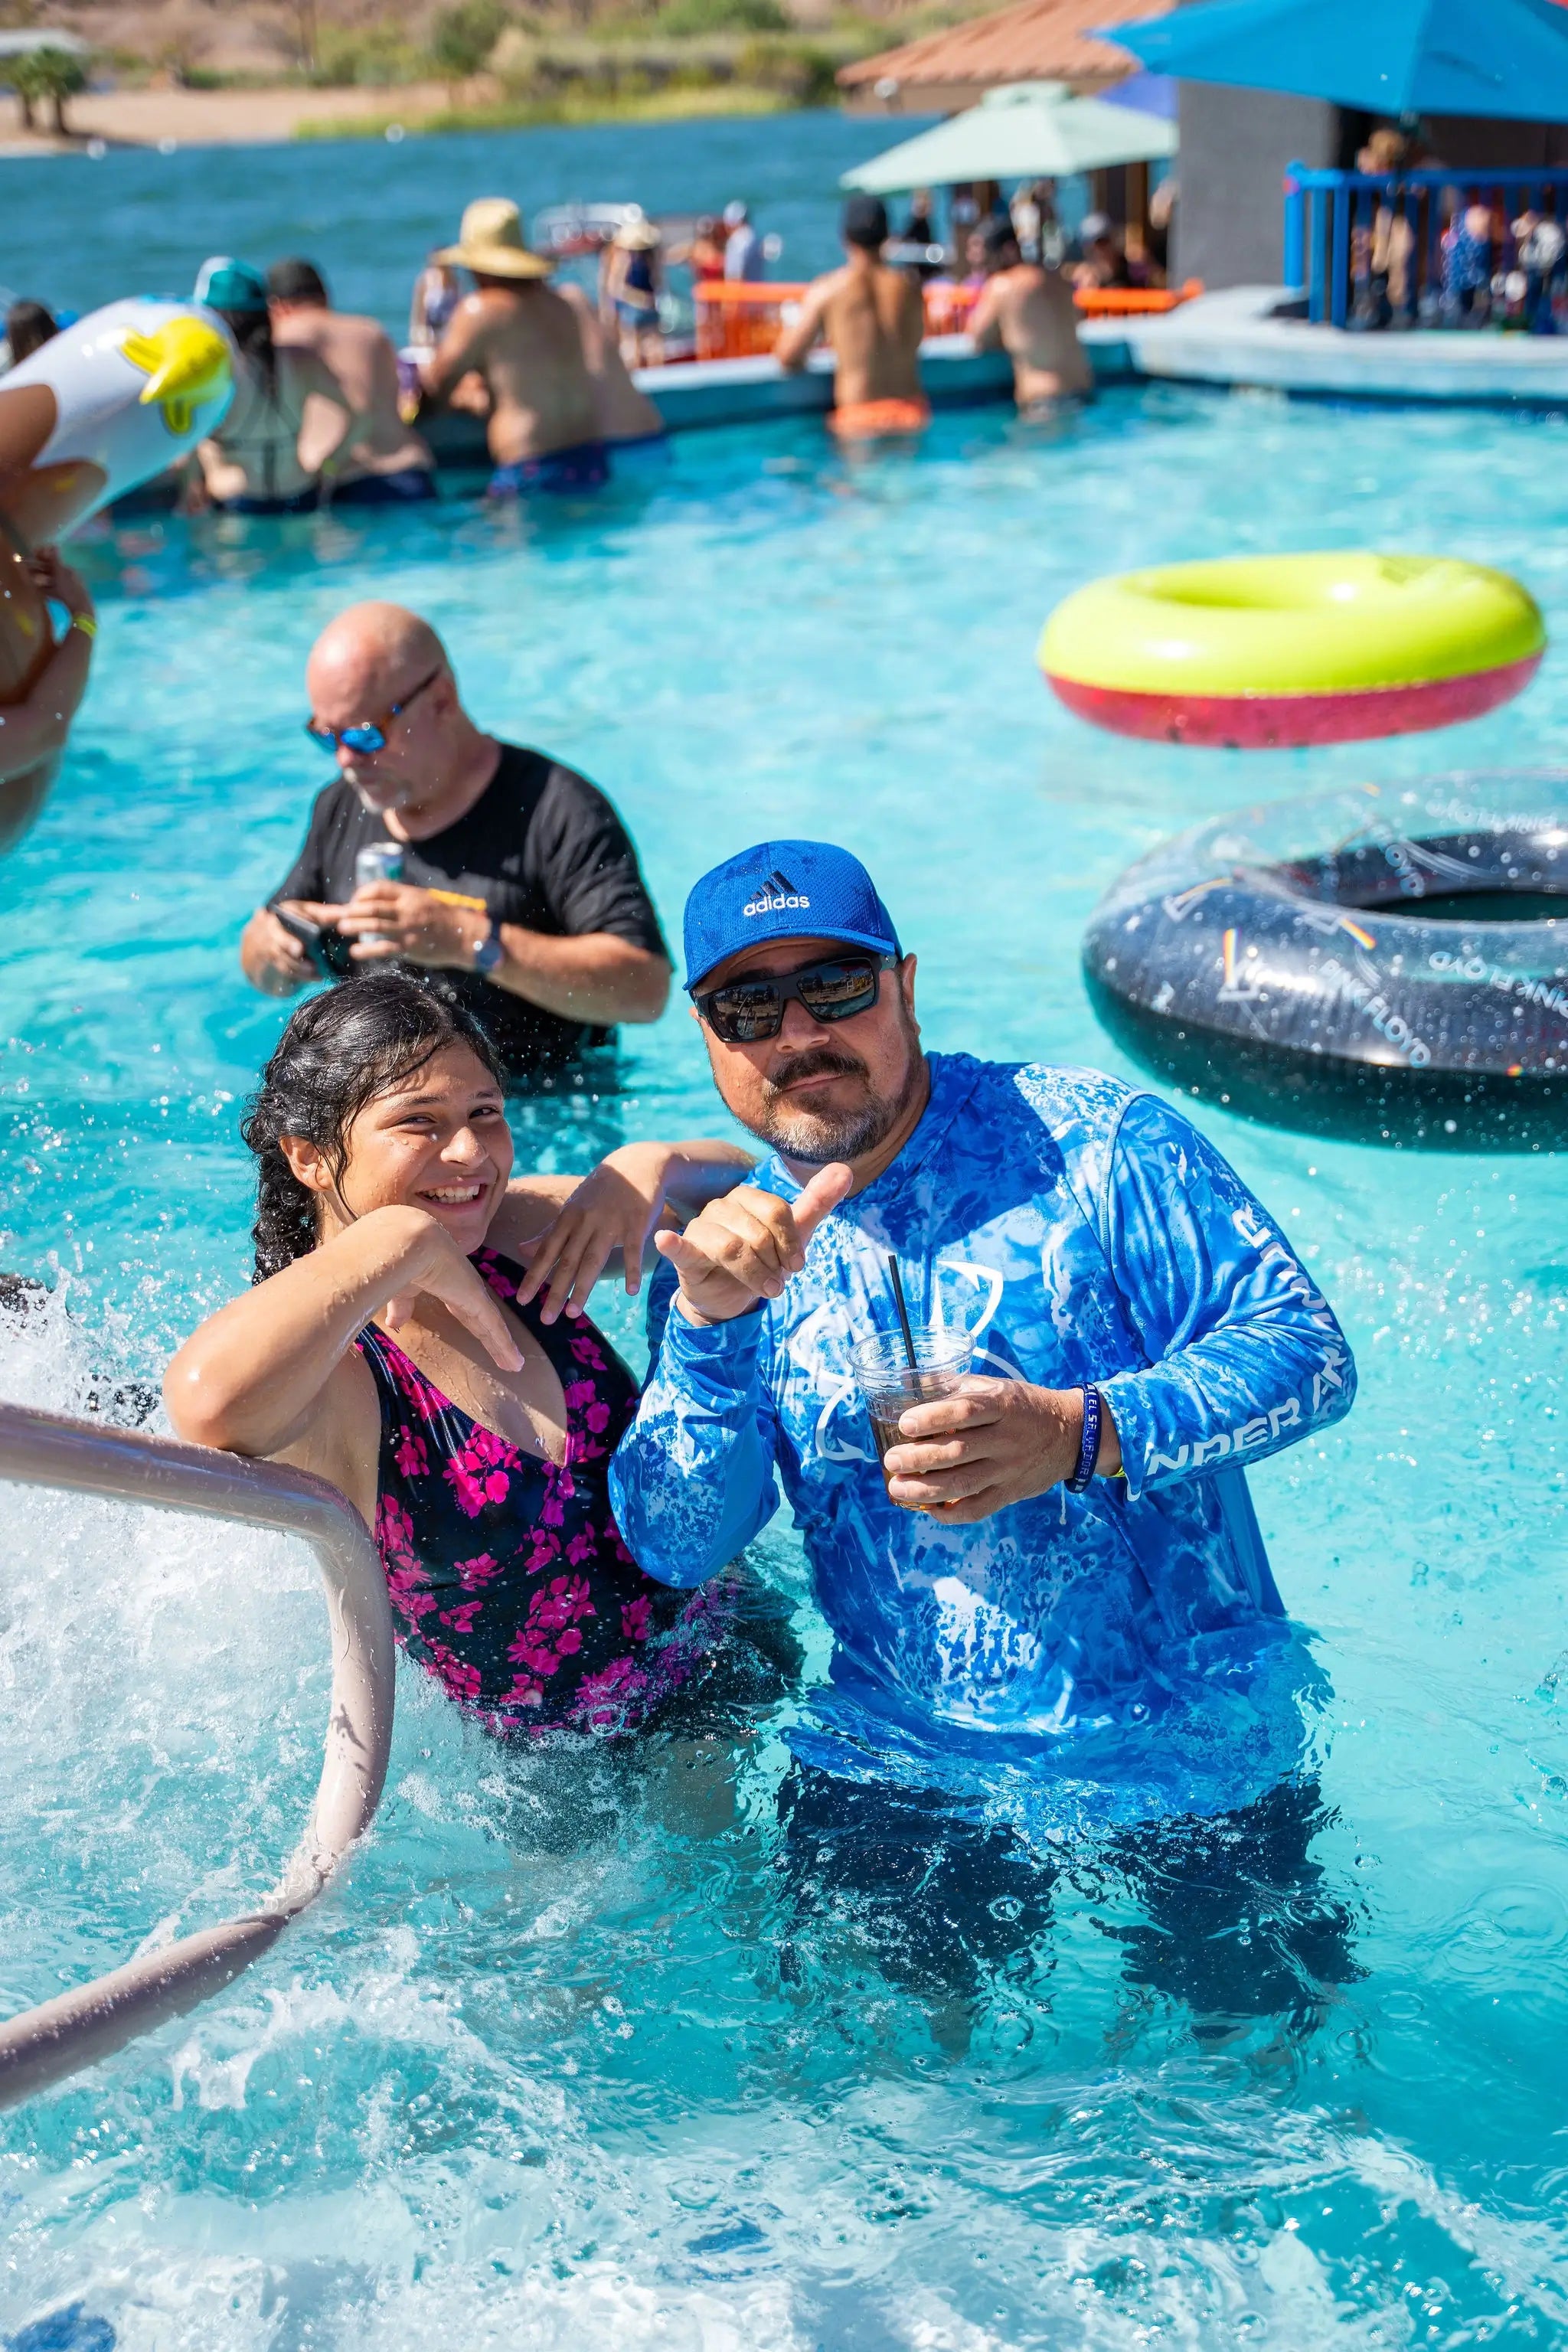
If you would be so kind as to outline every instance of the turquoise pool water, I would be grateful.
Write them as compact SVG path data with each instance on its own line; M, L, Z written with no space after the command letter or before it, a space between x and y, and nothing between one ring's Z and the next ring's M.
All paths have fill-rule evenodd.
M1168 1846L1041 1853L1037 1934L969 1988L911 1981L868 1944L852 1894L794 1894L777 1811L791 1695L693 1716L624 1754L508 1761L405 1675L387 1797L373 1843L321 1908L226 1997L0 2125L0 2336L79 2298L132 2347L661 2347L878 2352L1568 2344L1562 2023L1568 1983L1562 1375L1568 1278L1562 1162L1390 1157L1205 1114L1203 1120L1283 1220L1342 1316L1362 1361L1362 1402L1345 1431L1254 1475L1278 1578L1328 1677L1312 1902L1339 1923L1332 1969L1279 1961L1259 2004L1222 1999L1299 1927L1271 1897L1170 1924ZM689 439L661 486L550 518L453 506L405 520L138 529L89 551L104 604L98 670L53 806L1 874L0 1264L58 1277L70 1316L0 1335L4 1392L69 1407L111 1373L152 1376L194 1318L242 1279L247 1196L237 1109L281 1017L237 981L237 929L289 859L318 770L300 730L301 658L321 622L353 595L393 592L436 619L486 720L579 762L612 792L637 834L667 921L700 866L768 831L834 834L870 858L920 967L931 1044L1114 1063L1082 995L1077 940L1098 891L1161 833L1248 800L1347 779L1561 761L1568 675L1558 653L1516 706L1450 735L1307 756L1177 752L1092 735L1052 704L1032 667L1043 614L1093 572L1216 551L1368 543L1449 551L1514 567L1568 627L1568 428L1560 421L1335 411L1156 390L1119 394L1051 436L989 413L941 418L923 452L846 464L808 426ZM327 1692L324 1622L308 1563L287 1545L35 1496L5 1515L0 1626L1 2004L16 2007L261 1892L309 1802ZM698 1037L679 1012L628 1039L621 1093L528 1111L520 1149L574 1167L612 1138L714 1125ZM818 1673L823 1651L787 1528L759 1549Z

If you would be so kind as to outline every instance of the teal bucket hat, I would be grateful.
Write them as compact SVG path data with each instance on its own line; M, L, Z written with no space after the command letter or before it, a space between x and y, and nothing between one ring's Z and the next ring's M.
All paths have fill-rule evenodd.
M268 308L266 282L260 272L246 263L228 257L218 256L208 258L201 267L195 284L194 299L216 310L237 312L263 312Z

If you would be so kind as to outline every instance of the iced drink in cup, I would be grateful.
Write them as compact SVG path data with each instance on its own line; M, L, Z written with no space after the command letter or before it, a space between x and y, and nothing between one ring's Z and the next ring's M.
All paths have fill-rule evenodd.
M956 1392L973 1352L970 1335L942 1328L916 1326L911 1330L915 1364L910 1364L902 1332L875 1334L857 1343L851 1349L851 1361L859 1388L868 1406L879 1461L902 1440L899 1425L901 1415L910 1408ZM932 1507L909 1505L900 1507L921 1508Z

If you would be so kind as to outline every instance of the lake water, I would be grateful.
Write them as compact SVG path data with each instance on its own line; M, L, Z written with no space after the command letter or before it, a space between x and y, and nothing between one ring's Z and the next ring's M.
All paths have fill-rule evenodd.
M1015 1852L1000 1893L953 1879L950 1937L911 1967L848 1886L813 1878L779 1817L798 1688L759 1683L616 1752L507 1759L405 1672L387 1796L373 1840L324 1903L225 1997L0 2124L0 2336L78 2301L131 2347L667 2347L699 2352L1003 2352L1003 2347L1568 2346L1562 2023L1568 1990L1563 1380L1568 1264L1562 1161L1399 1156L1247 1126L1205 1108L1201 1120L1281 1219L1347 1325L1363 1383L1351 1423L1253 1475L1276 1575L1330 1685L1297 1817L1312 1867L1282 1891L1243 1843L1209 1850L1178 1829ZM1429 740L1256 757L1134 745L1082 729L1042 688L1033 644L1055 600L1098 572L1215 551L1367 544L1449 551L1514 568L1568 626L1568 428L1553 418L1336 411L1157 388L1118 392L1055 434L1030 434L998 411L941 417L922 450L846 462L809 423L687 438L659 485L546 516L455 503L402 519L138 527L89 549L104 614L94 680L52 806L0 874L4 1265L58 1283L49 1318L0 1333L4 1392L70 1408L115 1376L153 1379L180 1334L245 1277L248 1177L235 1123L282 1016L237 977L238 927L287 866L321 772L300 730L303 655L327 616L356 595L395 593L437 622L484 722L576 762L611 792L636 833L668 925L704 865L769 833L826 834L868 857L920 969L928 1043L1120 1066L1084 1000L1077 942L1099 891L1162 833L1247 801L1350 780L1561 762L1568 676L1555 649L1529 695L1484 720ZM289 1545L36 1496L5 1515L0 1589L1 2005L13 2009L258 1895L291 1842L313 1783L329 1677L314 1574ZM626 1038L620 1092L526 1110L519 1151L575 1168L616 1139L719 1125L697 1034L679 1009ZM311 173L338 200L365 150L220 160L208 240L165 220L167 266L242 225L262 173ZM786 1524L756 1549L818 1676L825 1644ZM416 249L481 185L500 142L404 216ZM350 298L384 309L362 225L322 255ZM605 184L589 133L579 171L511 179L525 200ZM745 124L703 202L777 135ZM21 167L53 188L111 184L75 163ZM843 125L798 125L821 181ZM612 1299L605 1319L635 1355L635 1318Z

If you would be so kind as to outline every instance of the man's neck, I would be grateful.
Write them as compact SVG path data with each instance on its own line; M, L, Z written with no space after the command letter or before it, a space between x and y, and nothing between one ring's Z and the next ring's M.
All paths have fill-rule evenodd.
M890 1130L877 1146L847 1162L855 1175L849 1196L854 1197L873 1183L900 1155L923 1117L930 1101L931 1077L929 1060L921 1054L909 1100ZM819 1163L797 1160L781 1153L785 1167L804 1184L816 1172Z
M427 838L455 824L475 805L495 777L502 748L497 740L471 727L459 743L447 772L426 796L384 812L384 822L392 838L413 841Z

